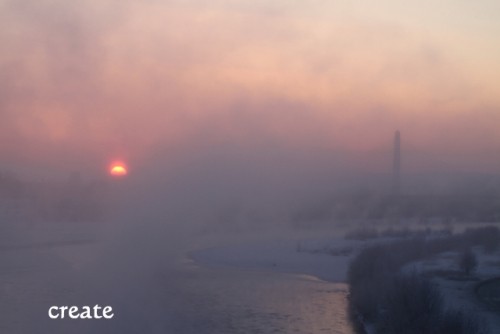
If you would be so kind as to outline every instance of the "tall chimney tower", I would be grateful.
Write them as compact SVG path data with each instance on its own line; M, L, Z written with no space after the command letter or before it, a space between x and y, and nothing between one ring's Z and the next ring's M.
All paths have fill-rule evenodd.
M394 140L393 171L393 193L394 195L398 195L400 194L401 182L401 136L399 131L395 132Z

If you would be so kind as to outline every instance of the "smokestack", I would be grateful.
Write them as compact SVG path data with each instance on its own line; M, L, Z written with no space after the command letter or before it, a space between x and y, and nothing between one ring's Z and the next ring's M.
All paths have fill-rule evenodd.
M400 190L401 184L400 186L401 170L401 136L399 131L395 132L394 140L394 144L393 167L393 193L394 195L398 195L400 194Z

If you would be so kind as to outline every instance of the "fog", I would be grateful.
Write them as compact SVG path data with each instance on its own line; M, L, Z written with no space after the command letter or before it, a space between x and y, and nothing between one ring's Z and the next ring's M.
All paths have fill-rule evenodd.
M0 235L0 287L6 297L0 305L0 321L9 333L49 332L148 333L318 333L325 328L344 334L353 333L347 300L349 262L367 264L356 258L373 241L423 237L432 239L441 235L500 221L500 144L498 16L498 3L482 0L477 5L447 1L438 4L428 1L403 6L392 1L367 2L213 1L151 0L139 2L110 0L0 0ZM53 321L47 317L48 306L55 305L110 303L117 313L111 322ZM474 279L485 280L494 277L480 248L483 243L466 234L444 240L448 253L462 251L457 245L466 244L483 264ZM394 131L401 131L401 167L393 171ZM119 161L128 172L123 176L112 175L110 168ZM423 254L411 254L405 261L419 267ZM389 271L396 281L404 264Z
M1 68L2 162L5 166L41 174L67 173L73 169L96 175L113 159L126 159L131 165L162 164L176 158L177 153L187 151L194 155L229 149L251 156L291 150L302 160L307 160L309 152L321 151L330 157L335 152L346 153L335 159L342 164L346 155L358 159L349 168L363 164L370 171L383 172L386 166L381 156L394 129L405 133L407 153L416 160L405 167L414 171L440 169L477 170L491 172L498 169L498 124L497 63L484 55L496 55L494 31L461 17L448 23L453 27L464 25L481 40L462 34L460 29L445 29L431 18L426 21L435 34L428 34L407 11L395 6L393 19L379 13L380 7L370 16L358 5L320 3L291 5L286 2L258 3L221 1L208 6L195 1L150 1L138 3L119 1L3 1L1 5ZM477 15L488 18L493 9L485 1ZM457 5L456 11L467 12L468 8ZM414 16L430 5L414 10ZM464 44L471 45L466 53L463 49Z

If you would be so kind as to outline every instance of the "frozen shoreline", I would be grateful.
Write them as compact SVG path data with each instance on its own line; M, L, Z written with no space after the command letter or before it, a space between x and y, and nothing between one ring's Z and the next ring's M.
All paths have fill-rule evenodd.
M349 264L353 254L341 255L334 255L327 253L326 249L345 248L354 247L356 242L339 239L309 240L278 240L254 242L250 242L243 244L222 246L202 249L190 252L188 256L196 263L209 266L223 266L244 269L265 270L275 272L309 275L325 281L345 283Z

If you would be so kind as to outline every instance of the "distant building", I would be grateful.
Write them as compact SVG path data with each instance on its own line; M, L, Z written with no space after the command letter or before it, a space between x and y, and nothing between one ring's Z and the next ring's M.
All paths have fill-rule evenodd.
M393 195L399 195L401 190L401 136L399 131L395 131L394 141L393 164Z

